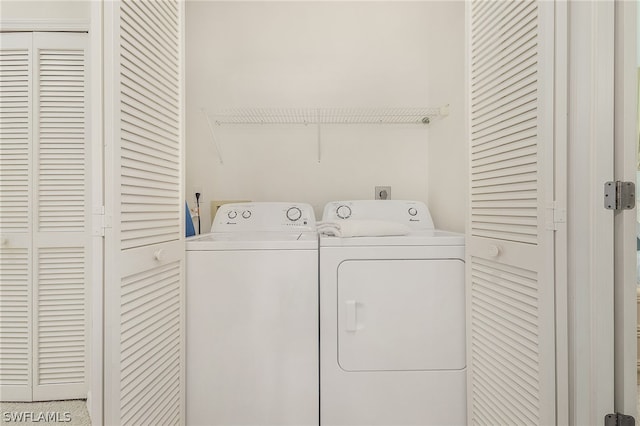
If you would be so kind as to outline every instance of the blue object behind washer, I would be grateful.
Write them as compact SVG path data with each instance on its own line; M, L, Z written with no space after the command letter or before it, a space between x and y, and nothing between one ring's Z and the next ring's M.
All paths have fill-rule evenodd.
M196 235L194 226L193 222L187 202L185 202L185 215L186 223L185 227L186 233L186 237L188 237Z

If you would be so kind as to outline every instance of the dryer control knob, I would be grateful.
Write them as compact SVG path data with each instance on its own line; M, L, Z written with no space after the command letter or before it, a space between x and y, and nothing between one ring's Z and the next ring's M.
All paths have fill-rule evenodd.
M352 213L351 208L345 205L341 205L336 209L336 213L338 217L342 219L346 219L350 217Z
M286 212L286 216L290 221L294 221L294 222L300 219L302 215L302 213L300 209L296 207L290 207Z
M418 215L417 214L417 209L413 207L409 208L408 211L409 215L414 216Z
M247 210L245 210L244 212L243 210L242 216L245 220L246 219L250 218L252 214L251 211Z
M227 215L229 219L235 219L237 216L237 212L235 211L229 211Z

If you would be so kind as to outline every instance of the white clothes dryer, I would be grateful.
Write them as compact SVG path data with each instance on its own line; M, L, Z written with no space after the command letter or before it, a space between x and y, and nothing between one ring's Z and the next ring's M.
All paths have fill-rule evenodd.
M310 205L297 203L245 203L222 205L216 214L211 233L186 240L186 405L187 425L317 425L319 421L318 274L318 241L313 210Z
M428 210L424 203L412 201L332 201L325 208L322 222L337 222L362 219L404 223L412 230L406 235L398 236L342 238L320 235L320 293L321 425L466 425L465 297L464 282L464 235L435 230Z

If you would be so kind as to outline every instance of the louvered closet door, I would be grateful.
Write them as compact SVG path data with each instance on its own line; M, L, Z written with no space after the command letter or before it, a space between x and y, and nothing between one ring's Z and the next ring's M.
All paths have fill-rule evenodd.
M34 65L34 126L33 145L34 152L33 257L34 261L33 278L33 396L34 400L85 398L87 394L88 355L87 350L89 316L88 311L90 226L90 173L88 169L90 156L86 122L87 118L87 34L34 33L33 61Z
M81 398L86 397L87 312L88 218L91 197L86 166L90 153L85 133L86 107L86 34L34 33L2 33L0 48L0 96L0 262L0 393L3 400L35 400Z
M31 371L31 233L30 208L32 200L31 189L32 121L31 113L32 103L32 85L31 34L25 33L15 34L1 33L0 38L0 400L29 401L31 397L32 376Z
M112 52L115 67L106 74L107 115L113 118L112 133L107 133L107 143L113 143L113 167L109 167L113 189L107 208L113 212L113 229L107 233L107 307L107 350L110 357L105 376L109 392L105 397L105 420L107 424L138 425L185 424L184 397L184 262L182 172L183 130L182 125L183 61L182 30L183 4L178 1L128 1L111 3L106 9L107 33L115 45L106 47L106 52Z
M552 158L553 138L553 4L533 1L473 1L468 8L470 23L470 214L467 268L470 285L468 292L469 322L469 418L472 425L555 425L555 363L553 247L553 231L546 228L546 204L552 200L553 178Z

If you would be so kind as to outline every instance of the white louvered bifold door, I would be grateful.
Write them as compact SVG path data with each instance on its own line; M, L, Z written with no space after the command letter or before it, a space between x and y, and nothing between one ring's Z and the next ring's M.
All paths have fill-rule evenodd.
M468 247L467 268L468 276L469 342L468 351L469 381L468 386L470 423L478 425L555 425L555 367L553 210L547 211L553 196L553 4L533 1L476 1L468 5L470 84L470 222L468 226Z
M88 269L90 232L90 184L87 166L90 157L86 130L87 106L86 33L2 33L0 41L0 337L0 393L3 400L41 400L85 398L87 394Z
M31 233L30 208L32 203L31 184L32 180L31 165L32 147L31 143L32 127L32 60L31 56L32 36L28 33L0 34L0 392L1 400L31 401L32 396L31 351Z
M115 67L105 70L105 91L107 122L106 140L112 153L107 182L113 189L107 200L107 211L113 214L113 228L106 233L107 270L106 309L107 317L105 423L128 425L185 424L184 343L184 200L182 192L183 158L182 96L183 90L183 3L176 0L140 1L129 0L110 4L105 8L105 33L110 44L105 49Z
M33 236L33 300L34 306L33 329L33 400L85 398L87 393L88 352L87 347L89 326L88 299L90 268L89 250L91 240L90 217L90 147L86 125L88 100L87 91L87 34L34 33L33 61L34 65L34 104L33 167L34 171Z

